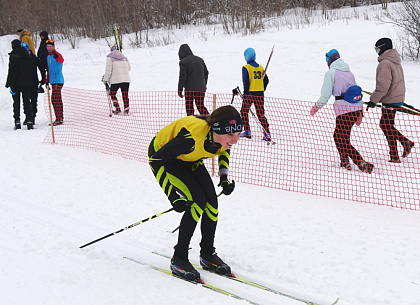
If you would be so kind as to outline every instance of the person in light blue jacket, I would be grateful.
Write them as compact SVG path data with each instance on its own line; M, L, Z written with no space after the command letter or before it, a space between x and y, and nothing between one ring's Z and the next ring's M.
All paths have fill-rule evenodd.
M64 79L63 75L62 70L64 59L62 55L55 49L55 45L53 40L49 39L50 40L46 40L46 47L48 52L47 61L48 67L47 71L46 84L51 84L52 90L51 99L55 114L55 120L52 124L55 126L63 124L63 107L62 96L61 91L64 84Z
M339 53L336 49L331 49L326 55L326 61L329 69L325 74L320 97L310 111L311 117L328 102L329 98L333 95L335 96L334 109L336 116L336 127L334 133L334 141L340 157L340 166L348 170L352 169L349 161L349 157L357 166L362 172L371 173L374 167L374 165L365 161L361 155L357 150L350 142L350 138L351 130L355 123L360 126L362 118L362 107L363 103L361 99L361 94L356 100L356 102L350 102L345 99L343 95L347 93L348 89L356 84L355 78L353 74L349 69L349 65L342 60Z

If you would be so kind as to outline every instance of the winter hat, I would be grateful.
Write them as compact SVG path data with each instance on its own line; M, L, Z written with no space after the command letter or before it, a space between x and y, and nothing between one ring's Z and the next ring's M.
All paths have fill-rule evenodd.
M20 47L21 47L21 41L19 39L15 39L11 42L12 48L12 49L16 49Z
M340 58L340 56L339 52L335 49L331 49L330 51L326 53L326 61L328 64L329 67L333 62L339 58Z
M384 53L385 51L393 48L392 40L389 38L380 38L375 44L375 49L378 50L379 50L378 55L380 55Z
M41 38L41 36L45 38L43 39L48 39L48 32L44 31L42 31L42 33L41 31L39 35Z
M46 40L45 44L48 45L53 45L54 47L54 41L51 39L47 39L49 40Z
M27 43L23 42L21 43L21 47L24 47L28 52L30 50L29 45Z
M213 131L218 134L227 134L231 133L240 132L242 131L243 124L242 120L240 116L234 116L236 117L225 118L213 123L212 126Z
M111 51L118 50L119 50L118 46L114 45L113 46L112 45L110 49Z
M17 33L20 33L24 31L24 29L21 29L17 30Z
M252 48L248 48L244 51L244 55L246 62L248 62L252 60L255 60L256 58L256 53L254 49Z

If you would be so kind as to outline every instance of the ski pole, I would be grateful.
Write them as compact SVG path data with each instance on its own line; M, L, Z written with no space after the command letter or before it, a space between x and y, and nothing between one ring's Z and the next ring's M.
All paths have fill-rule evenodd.
M276 45L273 45L271 52L268 59L267 63L263 72L262 78L264 78L265 75L269 64L274 51L274 46Z
M83 248L97 242L112 236L116 234L129 229L136 226L141 224L145 222L155 218L169 212L173 210L173 208L171 208L162 212L149 217L142 220L138 222L132 224L115 232L108 234L102 237L88 243L79 247L79 248Z
M109 105L110 113L109 112L109 117L112 117L112 109L113 111L112 103L110 95L110 88L108 83L106 83L105 86L106 91L107 95L107 97Z

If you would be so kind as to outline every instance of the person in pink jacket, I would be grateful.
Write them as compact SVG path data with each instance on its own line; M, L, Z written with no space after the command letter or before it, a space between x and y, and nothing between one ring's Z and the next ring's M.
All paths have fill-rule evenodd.
M375 107L377 103L382 103L382 115L380 121L380 126L387 140L390 151L390 158L389 162L400 163L397 147L397 142L400 142L403 147L403 152L402 157L406 158L410 153L415 144L407 138L395 128L395 119L396 109L404 104L405 96L405 85L404 74L399 53L393 47L391 38L380 38L375 45L375 49L379 57L378 58L379 63L376 72L376 86L375 91L371 94L367 109Z
M129 114L129 96L128 98L129 87L131 80L129 74L131 67L128 58L123 55L118 49L115 45L111 47L111 52L107 56L106 66L105 73L102 79L102 81L109 90L111 99L115 108L112 113L118 114L122 112L121 111L116 95L118 89L121 89L124 106L124 114Z

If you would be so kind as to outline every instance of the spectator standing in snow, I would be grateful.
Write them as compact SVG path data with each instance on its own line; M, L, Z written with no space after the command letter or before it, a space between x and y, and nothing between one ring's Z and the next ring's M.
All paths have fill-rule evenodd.
M34 44L29 32L25 29L19 29L17 32L22 43L23 42L24 42L28 44L30 49L34 55L35 53L36 55Z
M47 70L48 64L47 66L47 61L48 51L46 47L46 41L49 39L48 34L46 31L42 31L39 35L41 39L41 40L37 53L38 58L40 59L41 63L43 66L45 71Z
M231 271L230 267L219 258L215 252L214 241L218 217L218 201L213 182L204 164L202 159L218 156L220 182L224 195L230 195L234 189L235 183L227 180L231 147L238 142L242 126L242 121L239 113L231 104L214 110L211 115L201 116L188 116L175 121L160 130L152 140L148 148L149 164L159 184L173 206L174 210L183 214L179 229L178 241L171 262L172 274L194 281L200 280L200 274L190 263L188 257L189 245L198 222L201 218L200 264L204 267L222 275L229 275Z
M48 71L47 69L46 85L51 84L52 90L51 99L55 114L55 120L52 124L55 126L63 124L63 107L62 96L61 91L64 84L64 77L62 71L64 59L62 55L55 49L55 44L53 40L49 39L50 40L46 40L46 47L48 52L47 61Z
M355 77L349 68L349 65L342 60L339 53L336 49L331 49L326 55L326 60L329 70L325 73L324 80L321 91L321 96L312 108L310 112L312 116L327 103L332 94L335 96L334 109L336 116L336 127L334 133L334 141L340 157L340 166L351 171L351 166L349 162L349 158L355 163L362 172L371 173L374 167L374 165L365 161L361 155L357 150L350 142L350 138L351 130L355 123L360 125L362 117L363 102L361 98L361 93L356 99L355 103L345 100L343 94L347 92L350 87L356 85Z
M194 115L194 100L198 111L202 115L208 115L209 113L207 109L204 105L204 100L209 73L203 59L193 54L187 43L180 46L178 54L179 58L179 67L178 96L184 98L183 91L185 87L185 104L187 116Z
M271 135L269 129L269 124L265 116L264 101L264 92L269 82L268 76L264 72L264 68L256 62L256 51L252 48L247 48L244 52L244 57L247 64L242 67L242 75L244 91L243 97L243 101L241 109L241 114L244 126L244 132L242 132L241 137L252 138L249 121L249 115L250 107L254 104L257 116L264 130L263 141L271 141Z
M117 114L122 113L116 96L118 89L121 89L124 106L124 114L129 114L129 97L128 95L130 83L131 81L129 73L131 69L130 63L127 57L126 57L119 51L117 46L111 46L111 52L107 56L105 72L104 76L102 77L102 81L108 89L109 86L109 93L115 109L113 113Z
M43 67L39 58L31 52L28 44L23 42L22 41L21 46L27 50L30 58L31 68L31 72L32 80L30 88L30 101L32 110L33 118L33 123L35 126L35 118L37 113L38 91L38 86L39 82L37 68L40 72L41 76L41 85L45 84L46 73ZM23 125L27 125L27 119L24 120Z
M405 95L405 85L404 74L399 53L393 47L391 38L380 38L375 45L375 50L378 55L378 65L376 71L376 86L375 90L370 97L367 110L370 108L375 107L377 103L382 103L380 125L380 127L384 134L388 142L390 158L389 162L400 163L397 147L397 142L400 142L403 147L403 158L407 157L410 153L415 143L407 138L395 128L395 115L398 107L404 105Z
M6 87L9 88L13 98L13 108L15 124L14 129L21 129L20 114L20 96L22 95L24 108L24 112L26 115L25 121L27 122L27 128L32 130L33 124L32 109L30 103L30 87L32 82L31 73L31 60L27 51L25 48L21 47L21 41L17 39L12 41L12 52L9 53L9 66L7 78Z

